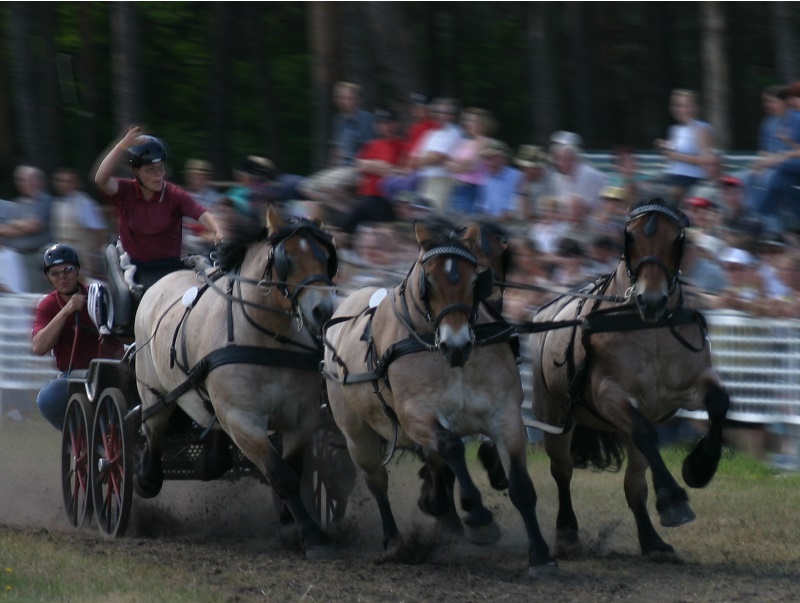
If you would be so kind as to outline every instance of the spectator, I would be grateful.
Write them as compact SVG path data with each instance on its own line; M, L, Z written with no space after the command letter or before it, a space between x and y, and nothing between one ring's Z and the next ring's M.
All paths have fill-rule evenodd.
M715 308L737 310L754 315L764 315L765 308L764 304L765 296L763 284L758 271L758 263L755 257L747 251L737 248L726 248L721 252L720 259L724 267L727 284L721 295L715 302Z
M559 203L566 208L576 208L579 213L585 216L593 209L598 201L600 192L606 184L606 176L598 170L584 163L580 155L580 148L571 144L556 144L550 149L555 169L554 184L555 195ZM561 137L557 140L570 139L567 137Z
M613 171L609 176L608 181L609 185L623 189L625 195L626 207L642 196L642 188L646 177L638 170L636 157L632 149L623 145L614 149L613 154Z
M28 278L27 272L22 258L16 250L3 246L0 240L0 264L4 267L0 275L0 293L23 293L29 291Z
M363 144L374 138L373 118L371 113L361 108L362 90L359 85L348 82L339 82L334 85L333 98L337 111L332 120L329 160L329 167L352 166Z
M772 232L778 232L786 228L781 219L781 209L787 209L795 220L788 227L794 229L800 227L800 173L800 113L791 108L787 101L789 92L787 88L783 88L777 92L778 102L777 106L782 106L782 111L775 125L774 135L784 145L782 150L770 154L760 160L760 167L769 169L760 203L755 209L763 220L767 229ZM780 147L780 143L775 143L775 147Z
M380 185L383 178L391 174L394 169L402 164L405 157L406 144L398 135L398 122L393 112L385 109L375 110L375 124L378 137L364 145L356 160L356 168L361 176L357 191L358 203L343 222L343 231L348 234L353 234L360 222L390 222L396 219L391 200L386 198Z
M696 197L702 197L708 199L718 207L722 208L722 192L723 184L722 179L728 177L724 175L724 159L723 155L719 150L713 149L709 149L704 156L703 165L706 171L706 178L697 182L687 191L685 198Z
M523 175L519 183L518 196L518 209L526 219L531 220L536 219L540 212L539 207L541 200L554 194L553 173L549 165L549 157L539 146L531 145L521 145L513 162L521 169Z
M25 267L28 285L36 292L44 291L39 285L40 277L40 253L51 241L51 222L52 198L45 190L46 181L44 172L35 167L23 165L14 169L14 183L20 194L13 203L7 204L5 213L0 224L0 239L5 247L11 248L21 254Z
M665 172L666 181L671 190L674 203L679 204L690 187L708 176L704 164L706 154L712 147L713 131L711 125L698 119L698 110L697 95L690 90L676 89L670 94L670 112L677 123L669 128L667 140L657 139L655 145L668 161Z
M729 244L733 246L744 245L740 242L740 237L757 229L758 236L763 230L763 225L757 215L746 204L744 185L740 179L732 176L723 176L719 181L721 185L721 194L722 226L728 239L734 237L736 241L728 240Z
M560 241L571 230L571 224L568 219L566 211L563 211L556 197L545 197L541 205L541 214L538 220L532 224L529 230L529 237L536 245L538 249L546 258L551 259L557 255Z
M418 93L412 93L408 96L410 101L409 108L409 112L411 119L405 138L407 148L406 160L417 150L418 145L428 131L434 129L438 126L437 122L430 117L428 103L428 99L424 94Z
M790 140L797 127L798 118L786 103L786 90L784 86L768 86L762 93L762 102L765 114L759 128L759 159L754 163L746 177L746 183L748 195L747 206L771 222L769 228L776 231L779 227L777 214L779 207L770 207L766 205L767 191L777 174L777 167L791 148ZM777 199L773 196L771 202L776 203Z
M188 216L196 220L212 233L215 244L222 238L220 229L212 214L199 205L181 188L165 181L167 153L163 143L155 137L143 136L139 127L132 127L106 154L102 155L95 176L95 183L116 204L120 241L136 268L137 295L168 273L185 268L180 258L182 239L182 216ZM122 155L126 155L133 171L134 179L116 179L111 176Z
M52 205L51 226L55 239L73 248L79 256L85 259L84 273L91 276L100 276L103 272L100 256L108 237L108 226L99 205L81 190L77 171L66 168L59 168L53 175L53 189L56 195Z
M186 191L197 204L213 214L222 225L219 205L224 196L209 184L209 179L213 173L213 166L207 161L196 159L190 159L185 162L184 176ZM213 246L212 238L213 234L198 223L185 217L184 219L182 248L184 254L206 254L210 252Z
M263 224L265 217L267 204L273 200L274 190L272 184L277 171L273 162L266 158L253 155L249 155L232 171L236 184L225 192L224 196L230 200L240 219L249 220L255 220Z
M44 253L43 264L44 273L54 290L40 300L37 306L32 331L32 352L40 356L53 352L60 374L38 393L37 404L43 416L57 429L61 432L68 402L68 376L71 370L86 370L91 360L98 357L118 357L123 348L116 339L101 340L96 328L89 315L86 304L87 288L80 280L80 263L77 253L67 245L57 244L52 246Z
M526 237L520 237L511 241L510 247L514 252L514 261L507 278L509 282L529 287L530 289L510 287L505 290L503 301L503 314L510 320L521 322L529 322L539 307L554 297L550 291L533 289L538 288L544 289L552 287L552 283L549 277L551 266L545 259L533 241Z
M461 124L464 130L464 136L453 151L450 159L446 161L445 166L453 180L453 193L449 204L451 209L459 213L468 214L474 213L479 187L484 182L485 174L485 167L483 163L482 151L488 147L493 140L488 137L495 130L494 119L487 110L476 108L468 108L461 113Z
M418 192L432 203L433 207L440 212L447 211L453 184L445 165L462 138L462 131L455 123L458 113L458 107L456 101L449 99L438 99L433 103L432 116L438 127L427 132L421 141L416 151L412 151L410 164L413 169L418 170L420 179Z
M590 275L597 275L606 274L614 271L618 267L622 254L624 250L619 242L617 237L612 237L604 235L594 237L591 243L585 269L586 273Z
M609 237L619 237L624 230L627 217L627 209L630 204L628 193L625 188L614 186L605 186L600 193L600 202L595 210L591 212L587 222L588 228L592 233Z
M558 259L556 267L553 274L553 280L557 285L571 288L586 282L588 274L586 268L587 260L583 247L579 241L573 238L565 237L559 242L558 251Z
M507 145L500 141L493 141L485 146L479 155L485 163L485 174L484 181L478 188L476 196L476 208L478 212L506 222L519 216L516 205L517 199L517 192L522 176L520 171L508 165L510 151Z
M699 301L698 306L704 308L712 305L709 295L717 296L721 294L727 286L727 281L724 268L719 261L719 255L724 245L722 241L706 236L696 230L688 230L687 238L682 265L683 282L689 287L689 293L694 295Z

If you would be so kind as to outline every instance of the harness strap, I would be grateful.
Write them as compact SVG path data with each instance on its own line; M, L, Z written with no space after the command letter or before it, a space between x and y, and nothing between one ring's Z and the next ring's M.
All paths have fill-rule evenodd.
M154 405L144 410L142 417L143 421L172 405L179 398L204 380L212 370L221 366L232 364L245 364L284 368L293 368L315 372L319 372L320 355L311 353L260 347L256 346L241 346L236 344L215 350L208 354L201 360L188 372L186 380L168 393L160 396Z

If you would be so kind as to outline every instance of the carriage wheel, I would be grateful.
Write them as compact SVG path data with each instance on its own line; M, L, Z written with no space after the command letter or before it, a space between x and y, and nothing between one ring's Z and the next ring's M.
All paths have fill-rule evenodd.
M356 470L347 449L344 438L329 415L323 419L322 423L315 433L313 439L313 458L310 465L312 469L311 476L316 517L320 524L326 527L330 527L343 519L346 513L347 499L355 486Z
M62 474L62 490L64 507L68 523L72 528L79 529L92 518L92 503L90 491L90 468L89 461L91 420L93 416L91 404L84 394L74 394L69 401L62 430L61 460Z
M107 536L118 537L124 535L129 519L132 501L133 453L133 435L123 422L127 411L127 405L121 391L116 388L107 388L100 396L93 424L90 464L93 503L98 526L101 532Z

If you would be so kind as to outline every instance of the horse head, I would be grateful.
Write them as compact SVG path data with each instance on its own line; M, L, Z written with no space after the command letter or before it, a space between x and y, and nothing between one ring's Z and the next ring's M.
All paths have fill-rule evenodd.
M338 269L336 252L331 235L321 229L318 222L304 218L285 220L270 205L266 218L268 233L267 239L271 249L263 279L267 285L273 284L283 295L283 304L288 304L300 323L306 325L315 336L320 336L323 326L332 316L334 308L334 294L331 282Z
M632 208L626 223L624 261L631 284L631 295L644 322L657 322L664 315L671 295L677 286L685 244L685 228L690 225L688 219L683 212L659 198L646 198L636 203Z
M452 367L461 367L466 363L474 345L475 338L472 326L476 316L478 303L491 292L492 274L488 270L489 278L481 278L477 270L478 260L464 243L473 244L481 237L479 227L469 227L459 238L453 234L433 236L426 226L418 222L415 226L416 237L421 249L419 258L411 274L411 287L416 286L416 295L423 305L426 319L434 327L435 345Z
M479 271L490 270L492 274L492 280L497 279L500 283L484 301L494 308L497 312L502 313L503 305L504 284L511 266L511 252L508 233L500 226L491 222L483 221L477 224L480 234L479 239L463 238L468 229L464 228L458 231L462 241L477 258L479 267Z

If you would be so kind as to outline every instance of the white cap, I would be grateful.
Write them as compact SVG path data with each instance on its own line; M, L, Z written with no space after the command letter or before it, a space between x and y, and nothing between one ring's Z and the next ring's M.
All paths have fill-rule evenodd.
M726 247L720 255L720 261L724 263L738 264L750 266L754 265L756 262L755 257L747 251L738 248Z

